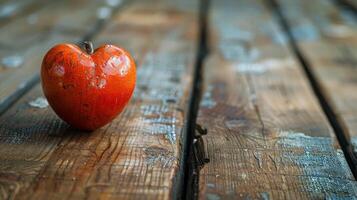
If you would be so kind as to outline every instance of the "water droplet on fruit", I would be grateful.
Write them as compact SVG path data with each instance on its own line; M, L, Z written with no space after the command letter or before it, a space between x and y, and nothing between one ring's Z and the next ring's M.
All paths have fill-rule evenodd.
M129 58L125 55L121 55L123 56L120 56L121 65L119 66L120 70L120 75L124 76L125 75L128 73L130 63L129 62Z
M23 59L22 57L18 55L13 55L15 56L10 56L2 58L1 63L4 67L9 68L15 68L20 67L23 63Z
M53 69L51 69L54 76L61 77L65 74L65 70L63 66L61 65L56 64L51 68Z
M95 63L89 59L81 59L80 62L83 66L94 68L95 67Z
M129 58L125 55L120 55L122 56L112 56L107 62L104 67L104 73L107 75L113 75L118 74L122 76L126 75L128 73L130 66L130 62Z
M39 97L34 100L29 102L28 104L33 107L38 108L45 108L49 106L47 105L49 105L47 100L46 99L42 97Z
M99 89L100 88L104 88L104 87L106 84L106 80L105 79L101 79L98 84Z

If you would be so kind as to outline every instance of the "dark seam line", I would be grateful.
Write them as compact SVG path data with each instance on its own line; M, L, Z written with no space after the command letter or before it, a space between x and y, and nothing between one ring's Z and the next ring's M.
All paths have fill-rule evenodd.
M342 149L348 164L356 180L357 174L357 160L353 153L353 149L350 143L346 137L345 131L342 124L337 115L328 101L326 97L327 95L323 92L321 84L317 80L316 76L311 69L310 64L303 56L299 48L286 19L285 19L281 9L282 9L275 0L269 0L269 5L273 12L273 13L277 15L277 19L280 25L285 32L288 37L289 41L290 48L293 52L296 57L299 61L306 75L312 89L317 98L322 109L334 131L338 141Z
M198 167L195 163L193 153L193 144L194 134L199 105L202 93L202 82L203 64L208 52L207 41L207 17L209 0L199 0L199 7L198 20L199 28L197 44L197 50L196 52L193 79L193 84L191 92L190 91L189 107L185 128L182 140L182 153L179 165L180 167L178 175L176 177L178 180L175 181L175 183L173 195L173 199L197 199L198 181Z
M19 87L10 95L3 100L4 101L0 103L0 116L5 112L21 97L28 91L32 88L38 83L40 79L39 74L36 74L29 79L25 81L24 80L23 86Z
M25 80L25 84L20 88L18 88L9 96L0 103L0 116L3 114L23 96L40 82L40 77L38 73L37 73L27 80ZM97 20L93 26L93 28L88 31L80 40L75 43L80 44L84 41L87 41L93 39L105 26L118 12L121 9L126 5L126 1L124 1L124 2L115 8L113 9L113 13L110 18L105 19L101 19Z
M338 9L344 9L350 11L356 16L357 16L357 4L355 5L346 0L333 0L333 1L335 4L336 5L340 8Z

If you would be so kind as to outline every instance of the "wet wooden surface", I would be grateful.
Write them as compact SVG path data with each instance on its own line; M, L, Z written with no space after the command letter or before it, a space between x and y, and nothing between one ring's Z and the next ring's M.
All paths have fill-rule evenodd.
M309 64L309 68L313 73L319 83L320 89L336 115L338 121L342 126L345 136L352 146L352 150L357 153L357 92L351 92L357 89L357 23L356 18L350 10L339 9L330 1L317 0L312 2L303 0L301 1L279 0L286 19L290 25L298 46L301 50L303 56Z
M40 8L44 5L46 5L46 1L42 0L3 0L5 1L0 1L0 27L5 24L10 23L12 20L17 18L17 17L26 15L35 11Z
M114 121L106 127L90 133L75 131L58 119L49 107L39 108L28 104L43 96L39 83L6 112L0 118L0 158L0 176L1 198L38 199L99 199L169 199L178 196L176 184L181 183L180 173L181 145L185 130L185 119L189 103L189 94L191 90L197 40L198 16L198 1L161 1L155 0L142 2L137 1L126 4L125 9L113 17L111 22L93 38L95 44L106 42L124 47L133 53L138 65L137 74L137 86L134 96L124 112ZM33 64L39 66L40 62Z
M64 42L70 42L75 43L80 41L91 32L99 21L104 20L103 17L98 17L103 10L107 10L107 12L112 12L121 5L109 5L101 1L92 0L83 5L83 0L69 1L53 1L43 5L42 8L23 16L19 16L10 23L1 27L2 31L0 33L0 103L0 113L3 111L14 101L27 90L29 85L33 85L38 80L39 66L46 51L57 43Z
M209 18L211 52L204 66L204 94L201 102L197 122L208 129L208 135L203 137L210 162L204 166L200 173L199 182L199 199L310 199L351 198L356 196L357 186L331 128L315 97L307 79L298 61L289 47L283 32L267 8L263 1L255 0L213 0L211 4L211 10ZM235 17L238 12L240 17Z
M357 125L356 90L357 18L352 10L337 5L338 0L210 0L210 5L201 11L199 6L209 1L189 0L148 0L143 1L105 0L46 1L40 0L0 0L0 199L179 199L197 194L199 199L344 199L357 198L357 185L347 161L353 155L342 153L349 147L338 139L333 129L313 87L318 88L324 101L328 102L336 116L331 116L343 129L343 133L353 148L357 149ZM123 113L108 125L93 132L83 132L73 129L55 115L44 99L38 75L43 54L53 45L60 42L76 43L90 39L97 46L106 42L123 47L132 53L137 63L137 86L133 97ZM183 165L188 157L183 147L188 144L196 111L198 112L197 123L208 129L208 135L202 136L210 162L204 165L199 172L194 189L185 188L192 185L187 177L195 177L189 165ZM298 56L299 52L314 77L308 77ZM282 23L286 22L297 48L295 50ZM206 43L209 47L209 54L203 58L203 66L198 65ZM274 1L282 12L283 19L275 12ZM203 96L195 102L192 95ZM196 86L201 93L191 93ZM195 103L200 103L198 110L193 109ZM199 72L200 76L195 77L194 70ZM206 21L208 26L200 26Z

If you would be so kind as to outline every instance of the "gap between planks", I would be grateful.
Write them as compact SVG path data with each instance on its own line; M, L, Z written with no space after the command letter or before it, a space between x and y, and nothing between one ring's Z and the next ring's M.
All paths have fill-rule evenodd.
M290 46L297 59L300 63L305 73L313 91L318 99L320 105L333 129L339 143L354 177L357 178L357 159L353 152L353 148L350 142L346 136L348 135L345 130L345 126L344 123L336 113L328 100L327 94L324 92L323 88L319 82L317 76L311 68L311 65L308 60L304 58L301 50L297 44L296 38L294 38L291 28L288 21L286 20L286 16L282 13L281 7L276 0L268 0L269 5L278 18L277 20L282 28L285 32L288 38Z
M340 6L343 6L349 9L357 14L357 0L334 0L334 2Z
M193 145L196 123L198 112L203 90L203 75L204 71L203 67L205 59L209 53L208 42L207 43L208 31L208 16L209 6L210 0L200 0L199 11L199 19L198 48L197 48L194 73L193 86L192 92L190 95L190 106L188 119L186 139L184 141L184 147L181 165L185 166L183 169L183 178L182 185L180 186L182 194L187 194L181 198L190 199L197 199L199 190L199 167L195 158L193 154L193 148L195 148Z

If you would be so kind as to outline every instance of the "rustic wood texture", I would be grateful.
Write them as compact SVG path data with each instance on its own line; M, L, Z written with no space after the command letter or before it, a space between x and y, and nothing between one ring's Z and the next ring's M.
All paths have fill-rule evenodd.
M199 181L199 199L322 199L355 198L357 194L357 186L332 130L317 101L301 67L288 47L286 36L270 13L263 0L212 0L209 15L210 39L211 53L204 66L204 94L201 102L197 122L208 129L208 135L203 137L210 162L204 166L200 172Z
M357 92L357 75L357 17L345 9L339 10L331 1L325 0L317 0L312 2L307 0L296 1L288 0L278 0L289 24L299 49L309 64L309 68L313 73L319 84L321 90L337 116L337 120L343 128L347 138L350 142L355 153L357 153Z
M10 0L6 1L0 1L0 26L1 26L8 23L17 18L28 14L33 12L38 9L42 7L46 1L42 0Z
M57 43L64 42L79 42L85 36L95 28L97 22L106 16L100 13L107 11L112 12L118 5L109 5L104 2L95 0L87 1L79 0L71 1L68 0L64 1L56 1L50 2L37 11L28 16L19 18L1 28L6 31L0 31L0 113L7 108L7 106L21 95L26 86L38 80L38 74L43 56L48 49Z
M107 126L91 133L73 130L55 116L49 107L41 108L31 107L28 103L42 96L39 84L0 117L0 198L41 199L168 199L176 196L175 186L181 178L178 174L181 153L181 145L188 106L189 96L192 86L193 72L197 40L198 18L198 1L169 1L151 0L149 1L131 1L108 25L94 40L95 44L107 42L124 47L133 53L138 65L137 74L137 88L131 101L123 113Z

